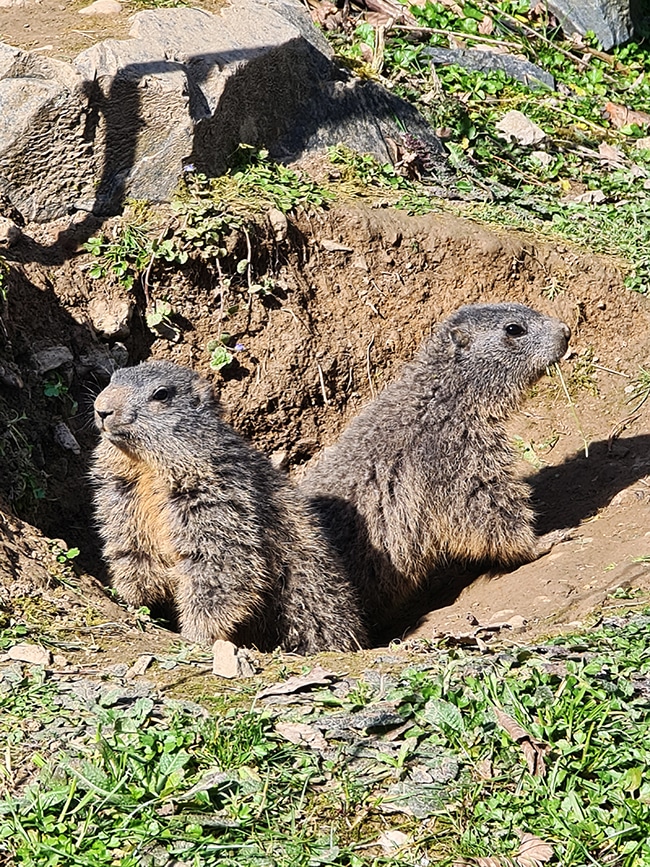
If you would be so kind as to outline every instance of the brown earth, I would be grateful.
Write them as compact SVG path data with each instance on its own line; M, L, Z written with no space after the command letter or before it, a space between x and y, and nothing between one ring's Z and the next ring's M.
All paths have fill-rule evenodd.
M69 61L83 50L107 38L127 39L131 17L142 5L135 0L122 2L122 11L115 15L82 15L79 11L91 5L92 0L0 0L0 41L27 51L36 51L43 56ZM223 6L224 0L205 0L190 4L213 11Z
M631 413L630 388L641 366L650 367L650 302L624 289L619 263L560 243L482 226L447 213L415 217L384 207L341 205L327 212L301 214L289 228L288 240L275 245L259 238L259 267L265 264L273 293L262 298L240 286L223 298L217 278L196 264L152 274L149 294L169 301L182 338L176 343L152 336L143 322L141 297L125 344L132 360L155 356L193 365L219 384L226 418L296 476L321 447L332 442L351 417L394 376L439 319L464 302L516 300L564 318L573 327L572 356L562 367L580 419L581 430L556 378L543 380L510 427L522 452L521 471L531 478L541 531L571 529L571 537L546 556L507 575L440 590L429 606L436 607L415 633L428 638L439 632L472 633L480 626L504 622L532 634L583 619L611 595L632 598L650 588L650 431L650 402L641 407L617 440L607 441L615 427ZM29 433L47 481L47 498L24 508L43 532L82 548L81 565L102 575L85 476L95 438L91 423L91 399L107 379L98 367L80 364L81 357L108 349L89 324L90 300L104 294L112 304L129 293L109 280L92 281L87 274L89 255L80 252L62 264L33 263L47 249L56 262L59 225L26 227L27 239L16 248L0 340L0 362L13 363L25 382L24 389L0 387L8 411L28 416ZM53 345L66 345L75 357L68 398L44 397L42 379L33 370L32 353ZM217 374L210 370L206 343L226 331L245 345L232 366ZM64 417L82 447L78 456L53 442L52 423ZM23 557L11 580L28 570L34 530L16 531ZM70 416L70 397L79 403L79 413ZM236 301L240 309L229 317L224 311ZM589 457L584 456L584 437L589 441Z

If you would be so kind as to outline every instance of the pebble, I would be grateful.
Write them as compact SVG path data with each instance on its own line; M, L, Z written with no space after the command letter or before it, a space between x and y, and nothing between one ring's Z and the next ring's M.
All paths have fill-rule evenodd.
M122 11L122 7L118 0L96 0L92 3L90 5L79 10L79 14L91 16L94 15L114 15L118 14Z
M217 640L213 646L213 675L229 679L252 676L255 672L255 668L248 653L243 648L239 648L231 642L223 640Z
M20 643L8 648L6 656L10 659L37 665L49 665L53 659L50 651L38 645L24 643Z

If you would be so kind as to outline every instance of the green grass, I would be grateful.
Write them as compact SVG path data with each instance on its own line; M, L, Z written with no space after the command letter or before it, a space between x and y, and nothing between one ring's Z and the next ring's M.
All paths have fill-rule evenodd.
M459 174L459 188L484 198L484 205L462 210L475 218L560 236L599 252L621 256L629 262L628 288L642 292L650 291L650 208L646 186L650 175L650 150L637 150L635 141L650 133L649 127L633 123L617 127L606 115L607 102L639 111L650 112L650 55L644 43L615 48L609 55L600 52L594 38L585 37L581 45L563 41L561 32L548 21L530 13L527 1L510 0L494 3L486 1L461 4L458 12L435 1L409 8L422 30L415 32L388 25L379 56L374 28L358 16L358 26L327 33L340 57L362 73L373 76L417 107L435 128L442 132L449 157ZM431 70L425 51L428 46L449 47L451 37L468 47L502 49L527 58L554 76L557 89L529 88L501 71L471 72L453 64ZM520 111L543 128L547 138L539 145L529 147L506 141L497 134L496 123L512 108ZM596 205L574 201L577 195L591 190L603 192L603 202ZM600 146L615 148L621 163L612 167L600 154ZM362 50L374 53L370 64L361 61ZM492 32L479 31L479 24L487 21Z
M171 858L188 865L270 865L292 867L387 865L451 864L454 860L515 857L521 833L533 834L553 848L553 862L568 867L614 863L623 867L641 867L650 863L650 786L645 773L650 757L650 650L647 645L650 613L611 618L588 633L556 639L544 646L481 654L451 649L424 650L409 668L385 675L382 691L370 675L352 681L349 690L319 689L308 703L232 708L213 718L182 702L129 696L125 688L101 683L91 704L37 675L0 682L0 732L11 733L4 761L17 754L36 774L0 803L0 851L11 852L17 865L165 865ZM531 775L521 744L498 723L499 710L511 716L544 755L546 776ZM275 729L277 722L300 722L326 734L326 751L289 744ZM392 856L377 845L381 833L400 830L407 844ZM401 720L405 726L390 738L381 723ZM64 746L49 756L50 725Z

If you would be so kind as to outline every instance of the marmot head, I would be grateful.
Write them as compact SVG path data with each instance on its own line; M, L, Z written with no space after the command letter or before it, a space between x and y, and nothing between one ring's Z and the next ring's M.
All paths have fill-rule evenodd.
M149 455L159 456L162 460L176 452L192 449L192 439L201 439L201 426L207 419L217 417L218 406L211 384L192 370L169 362L151 360L134 367L117 370L112 376L108 386L99 394L94 403L96 425L103 437L122 450L143 458Z
M569 326L558 319L544 315L524 305L515 303L469 305L461 307L439 325L433 337L424 345L421 357L425 364L434 364L436 374L440 365L441 351L445 360L445 368L460 396L467 396L474 408L497 418L502 417L517 405L527 389L539 379L550 365L560 360L566 353L571 333Z

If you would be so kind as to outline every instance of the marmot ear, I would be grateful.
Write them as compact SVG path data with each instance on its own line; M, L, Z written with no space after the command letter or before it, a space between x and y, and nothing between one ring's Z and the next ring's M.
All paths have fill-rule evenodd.
M471 341L471 337L468 332L461 328L451 328L449 331L449 335L454 344L461 348L467 347Z
M216 403L217 398L212 385L209 381L201 377L196 379L193 384L193 391L197 406L210 405Z

